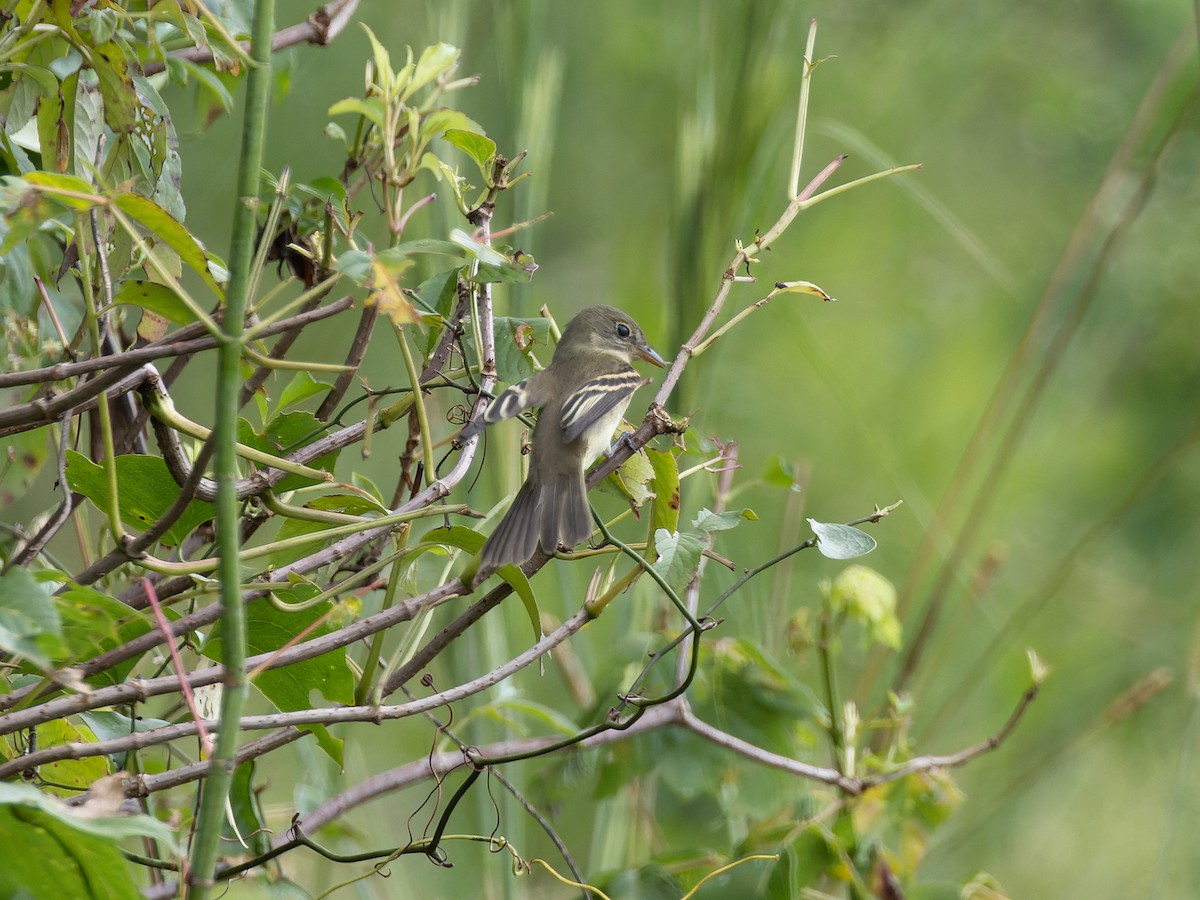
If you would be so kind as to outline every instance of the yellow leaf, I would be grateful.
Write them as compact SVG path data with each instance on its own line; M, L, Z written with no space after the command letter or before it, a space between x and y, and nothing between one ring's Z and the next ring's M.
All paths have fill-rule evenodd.
M378 305L379 312L387 316L397 325L411 324L419 321L419 316L405 294L398 281L398 277L411 265L411 260L404 260L402 265L388 266L375 259L372 263L372 273L368 287L371 292L366 301L368 305Z

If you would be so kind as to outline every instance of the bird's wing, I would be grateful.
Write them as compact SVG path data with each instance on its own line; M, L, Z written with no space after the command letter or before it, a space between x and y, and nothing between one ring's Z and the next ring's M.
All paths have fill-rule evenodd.
M544 406L548 399L548 386L545 379L540 377L543 373L539 372L511 386L494 399L481 416L468 423L461 433L460 439L470 438L481 431L485 425L490 425L502 420L514 417L527 409Z
M624 371L603 375L584 383L567 397L562 406L560 420L564 442L570 443L579 438L589 427L602 419L607 413L627 402L642 382L641 376L633 368Z

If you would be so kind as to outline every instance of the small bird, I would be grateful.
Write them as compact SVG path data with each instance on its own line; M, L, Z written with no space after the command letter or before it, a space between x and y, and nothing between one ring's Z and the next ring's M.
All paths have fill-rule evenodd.
M628 314L612 306L598 305L583 309L565 327L549 367L506 389L460 434L460 440L475 436L484 426L512 417L529 408L541 408L534 431L528 475L511 506L482 549L481 565L488 567L527 561L539 547L551 554L561 545L571 548L585 540L593 529L583 473L609 447L614 432L642 379L631 363L636 357L665 368L663 358L650 347L641 328Z

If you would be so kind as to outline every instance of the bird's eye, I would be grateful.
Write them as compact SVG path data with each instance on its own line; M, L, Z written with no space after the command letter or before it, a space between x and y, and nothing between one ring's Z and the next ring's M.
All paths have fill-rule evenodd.
M622 338L628 338L631 333L629 326L624 323L618 323L616 327L617 333Z

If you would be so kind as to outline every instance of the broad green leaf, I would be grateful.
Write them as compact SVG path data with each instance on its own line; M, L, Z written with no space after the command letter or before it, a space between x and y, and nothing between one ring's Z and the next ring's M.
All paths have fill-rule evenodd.
M536 371L532 361L532 355L538 355L543 366L548 364L554 350L550 342L549 321L543 317L517 318L500 316L494 319L497 374L501 382L516 383L531 375Z
M613 472L610 477L624 496L629 500L635 515L639 515L638 511L646 502L654 497L654 471L651 463L643 453L634 453ZM622 426L623 434L632 431L626 426Z
M313 658L259 673L252 684L282 712L311 708L310 693L317 689L330 703L353 704L354 677L347 663L345 648L338 648ZM284 611L265 599L247 606L246 637L247 653L251 655L270 653L279 649L331 610L332 604L328 603L293 611ZM322 748L341 766L341 741L332 737L322 725L312 728ZM222 630L218 622L200 650L205 657L220 661L222 649ZM293 588L280 588L275 592L290 603L312 596L316 589L309 585L298 585ZM319 637L333 630L327 622L307 633L307 640Z
M500 268L511 265L511 261L501 253L492 247L476 240L471 235L455 227L451 232L450 238L451 242L466 251L470 257L479 261L481 265L486 265Z
M810 688L774 659L759 645L744 639L724 639L711 643L708 659L702 664L706 673L702 691L696 695L697 713L704 717L715 716L731 732L769 750L789 756L796 756L798 738L806 725L816 725L823 714L823 709Z
M259 450L278 456L285 456L318 439L324 432L324 426L310 412L294 411L277 416L269 422L262 433L256 432L247 420L239 419L238 428L238 441ZM280 480L275 489L280 493L314 483L313 479L301 475L289 474ZM333 471L339 453L335 451L306 464L310 467Z
M522 251L517 251L510 257L505 257L503 264L481 263L474 277L474 281L478 283L526 283L530 281L538 266L532 255Z
M437 43L426 48L421 55L405 91L404 97L410 96L422 87L439 77L452 71L457 65L460 52L457 47L444 43Z
M143 716L131 718L123 713L104 710L92 710L79 714L99 741L106 741L121 738L131 734L145 732L170 725L166 720Z
M178 324L188 324L197 320L195 315L173 289L153 281L130 279L123 282L114 297L114 303L132 306L155 313L171 322Z
M774 454L769 459L764 469L763 478L764 482L771 485L796 491L800 490L800 484L797 480L795 469L785 458L778 454Z
M208 67L194 63L182 58L167 57L168 64L175 62L185 74L185 78L195 78L198 86L217 102L221 109L226 113L231 112L233 107L233 98L232 94L223 81Z
M311 535L311 542L307 541L292 547L275 550L269 557L270 568L278 568L302 558L317 550L327 540L322 534L332 526L326 523L294 518L285 518L276 536L277 540L292 539L307 535Z
M463 129L453 128L445 131L442 135L443 139L462 150L479 165L481 172L486 173L486 168L495 155L496 151L496 144L484 134Z
M416 302L425 312L436 313L447 319L453 310L457 295L458 275L461 267L456 267L436 274L427 279L417 287L414 298Z
M677 594L681 594L696 574L704 546L700 536L688 532L672 533L664 529L657 529L654 535L654 546L659 557L652 567L658 572Z
M38 105L36 118L40 149L44 166L51 171L63 172L69 167L71 132L66 119L63 94L57 91L52 94L43 96Z
M385 109L382 99L375 97L365 99L349 97L339 101L330 106L328 110L328 115L333 116L346 114L363 116L378 127L383 128Z
M51 600L52 586L35 578L27 569L12 568L0 575L0 651L26 658L43 669L53 668L52 659L61 654L63 647L61 620L56 606Z
M112 130L118 134L134 132L138 127L140 105L124 53L116 43L108 43L91 48L91 64L99 78L99 89L104 102L105 121Z
M298 371L280 393L280 395L276 412L284 410L313 396L324 393L330 389L331 385L317 380L307 371Z
M364 516L372 514L387 513L389 509L369 490L363 490L362 493L349 493L339 492L316 497L305 504L306 508L344 513L350 515Z
M115 462L118 484L118 503L122 521L131 527L145 529L160 518L179 495L180 490L161 456L123 455L116 458ZM102 510L106 510L109 498L109 486L103 467L77 452L67 450L67 481L72 490L84 495ZM167 546L176 546L198 525L213 518L214 510L212 504L201 501L191 501L181 516L160 539Z
M0 467L0 509L17 501L42 471L47 459L50 428L41 428L6 436L0 440L0 458L9 463Z
M822 523L809 517L808 522L818 539L817 548L824 556L834 559L849 559L864 555L875 549L877 543L869 534L851 526Z
M147 615L89 586L71 584L54 596L54 602L60 614L66 655L57 663L69 665L98 655L148 632L152 627ZM95 687L121 683L138 660L134 658L88 678L87 682Z
M47 788L49 792L65 798L75 795L93 782L109 773L109 762L107 756L89 756L78 759L58 760L38 766L39 776L53 786ZM66 719L58 719L36 726L37 746L44 749L70 743L95 743L96 737L86 725L77 725Z
M84 818L76 815L60 802L29 785L0 782L0 846L22 849L19 853L6 853L4 865L0 866L0 896L30 898L68 897L83 900L125 900L138 895L129 866L122 856L117 842L128 837L150 837L169 849L175 845L175 835L166 825L146 815L111 818Z
M522 601L534 635L534 641L540 640L543 634L540 613L534 593L527 576L515 565L508 564L500 567L496 573L500 578L509 584ZM485 536L474 530L461 526L451 526L432 529L422 536L422 543L433 543L456 547L474 555L479 553L486 540Z
M654 471L654 486L655 498L652 509L651 526L655 535L660 529L673 534L678 528L681 501L678 465L675 455L668 451L662 451L647 447L644 452Z
M211 259L199 241L189 232L187 228L162 207L149 198L130 193L121 193L111 201L122 212L144 228L157 241L164 242L176 252L184 263L202 278L215 294L223 297L223 289L218 285L215 275L221 273L223 269L219 262Z
M242 851L251 854L260 854L270 849L270 840L266 822L262 820L260 806L255 787L255 777L256 765L254 759L236 766L229 792L229 804L236 832L226 815L223 827L223 841L230 846L240 846L243 840L249 849Z

